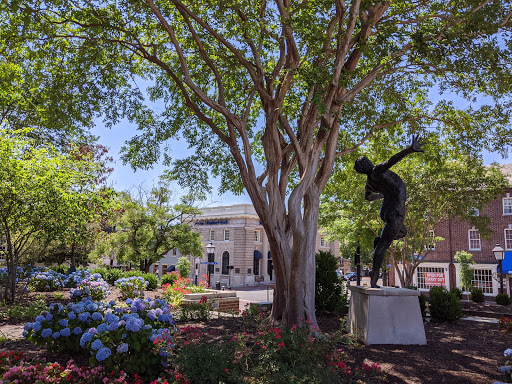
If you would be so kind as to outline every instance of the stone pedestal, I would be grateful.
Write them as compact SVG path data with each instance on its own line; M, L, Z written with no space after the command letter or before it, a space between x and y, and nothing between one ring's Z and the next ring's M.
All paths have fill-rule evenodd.
M367 345L376 344L421 345L427 344L418 297L421 293L414 290L399 288L374 288L358 286L349 287L351 294L347 326L347 331L356 335Z

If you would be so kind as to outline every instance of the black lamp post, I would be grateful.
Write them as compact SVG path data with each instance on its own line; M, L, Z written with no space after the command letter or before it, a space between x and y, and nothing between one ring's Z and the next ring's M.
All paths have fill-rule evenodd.
M211 289L211 273L213 272L214 268L214 256L215 246L210 242L206 247L206 249L208 257L208 264L207 268L208 280L208 284Z
M499 245L501 244L496 244L492 251L494 255L494 256L498 262L498 270L500 281L500 293L503 294L503 273L502 262L504 258L504 249Z

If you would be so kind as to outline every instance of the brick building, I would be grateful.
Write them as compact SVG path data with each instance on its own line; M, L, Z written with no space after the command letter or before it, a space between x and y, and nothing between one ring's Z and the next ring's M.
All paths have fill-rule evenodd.
M238 205L203 208L203 214L196 217L195 227L201 234L204 246L212 243L215 247L213 271L211 275L211 282L213 286L219 281L222 286L241 287L252 286L263 283L274 282L273 265L272 258L267 237L254 208L251 204L238 204ZM339 242L327 242L319 230L317 237L317 250L332 251L335 257L340 258ZM190 257L190 259L197 268L198 277L207 273L206 257L202 259ZM193 271L193 275L197 272Z
M467 251L473 255L474 267L474 285L482 289L487 296L495 296L499 291L500 284L497 277L497 263L492 251L496 244L500 244L505 249L504 272L507 272L507 266L512 263L512 188L508 188L505 193L488 204L481 212L475 211L475 214L487 215L491 220L490 227L493 233L490 239L484 239L480 237L479 231L466 222L455 219L442 222L436 226L432 235L444 238L444 240L433 245L425 261L421 263L415 271L414 284L421 290L427 290L431 287L426 280L427 274L437 273L440 278L438 282L448 289L461 286L458 264L454 262L454 256L457 251ZM505 284L505 292L511 294L512 282L512 271L504 278ZM509 176L509 182L512 181L512 164L503 165L503 172ZM390 274L390 285L399 285L400 283L393 270Z

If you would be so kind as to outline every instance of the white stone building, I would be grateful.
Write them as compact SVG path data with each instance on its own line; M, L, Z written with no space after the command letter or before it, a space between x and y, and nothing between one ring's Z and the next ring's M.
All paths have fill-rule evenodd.
M211 283L214 288L219 281L221 286L244 287L273 282L274 278L272 258L267 237L259 218L252 204L238 204L238 205L203 208L203 214L196 217L195 227L201 234L204 247L211 243L215 246L214 257L215 264L211 267ZM319 230L317 237L317 250L331 251L338 259L340 257L339 242L327 242ZM193 269L191 276L193 282L197 273L199 280L203 274L207 274L208 262L205 248L205 258L191 258Z

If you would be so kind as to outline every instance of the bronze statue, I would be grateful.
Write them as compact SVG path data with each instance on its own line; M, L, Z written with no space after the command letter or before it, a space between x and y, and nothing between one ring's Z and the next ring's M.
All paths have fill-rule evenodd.
M376 237L374 241L373 269L370 273L371 279L371 287L378 288L377 281L379 277L379 271L386 252L393 241L404 237L407 233L404 223L405 215L406 188L404 183L400 177L388 169L408 155L415 152L424 152L421 148L422 144L420 136L413 136L411 145L407 148L394 155L388 160L374 166L372 162L366 157L361 157L355 161L354 169L359 173L367 175L367 182L365 188L365 200L372 201L379 199L384 199L380 211L380 216L385 224L380 237Z

